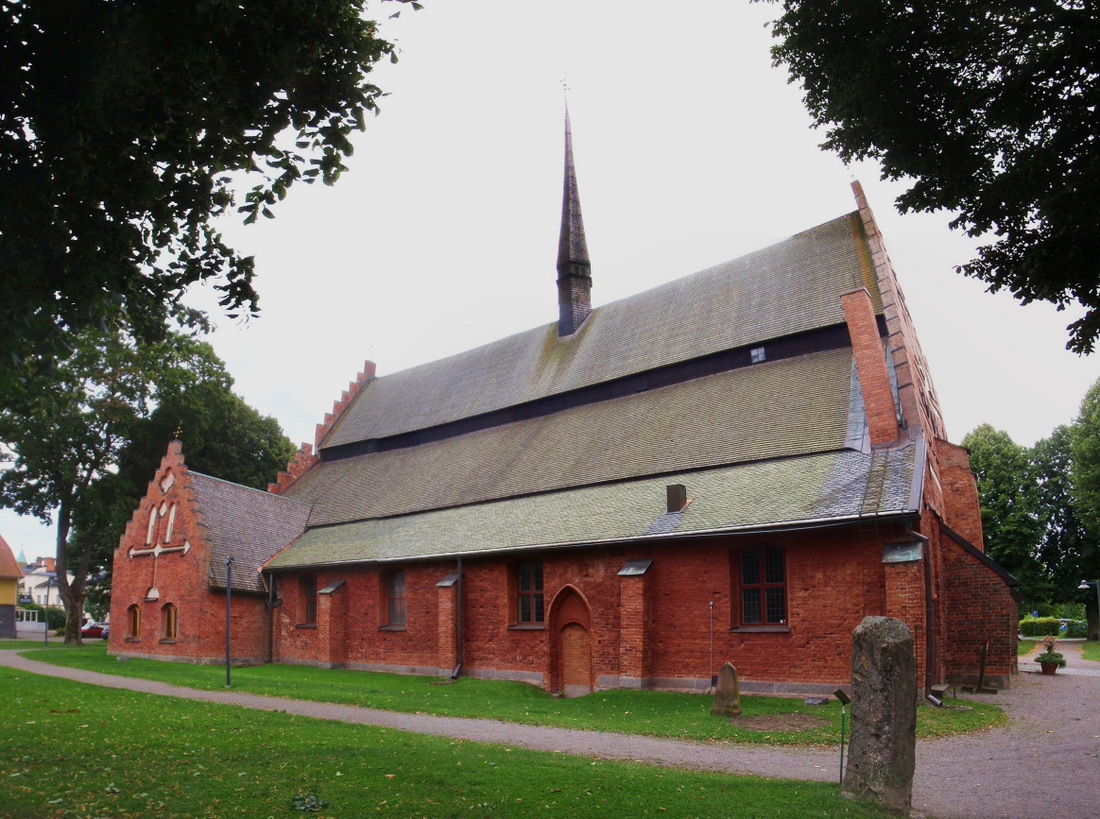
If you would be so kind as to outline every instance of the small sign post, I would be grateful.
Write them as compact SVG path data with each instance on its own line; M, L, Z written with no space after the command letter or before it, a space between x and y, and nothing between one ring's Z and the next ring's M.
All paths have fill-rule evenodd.
M840 762L839 783L843 784L844 759L846 706L850 703L850 698L843 689L839 688L834 692L834 696L841 702L841 713L842 719L841 724L840 747Z
M225 626L226 636L226 688L231 687L231 644L230 640L231 606L232 568L233 560L232 556L228 556L225 561L226 565L226 622Z

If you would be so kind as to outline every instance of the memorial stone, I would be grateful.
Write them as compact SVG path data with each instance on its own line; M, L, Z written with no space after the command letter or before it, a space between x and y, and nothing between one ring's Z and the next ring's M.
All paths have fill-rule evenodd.
M739 681L737 670L730 662L726 662L719 671L718 682L711 711L711 715L737 715L741 714L740 703Z
M866 617L853 632L851 712L851 737L848 761L843 780L842 792L848 796L873 799L889 809L907 814L911 806L912 784L915 766L916 681L916 664L912 634L906 624L899 620L885 617Z

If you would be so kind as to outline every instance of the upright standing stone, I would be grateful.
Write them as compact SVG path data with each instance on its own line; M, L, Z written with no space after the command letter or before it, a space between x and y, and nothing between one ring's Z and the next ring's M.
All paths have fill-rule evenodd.
M915 768L916 668L913 637L909 629L900 619L867 616L853 632L851 730L849 757L841 791L848 796L874 799L889 809L908 813L911 805L912 783Z
M741 714L740 701L739 682L737 670L730 662L726 662L719 671L718 682L711 711L711 715L737 715Z

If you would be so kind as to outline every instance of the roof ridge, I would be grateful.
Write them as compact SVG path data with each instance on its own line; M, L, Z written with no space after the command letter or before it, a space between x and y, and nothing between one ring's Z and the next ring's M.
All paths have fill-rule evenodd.
M207 474L189 468L188 471L192 477L197 477L245 490L262 494L268 496L307 506L311 504L268 490L261 489Z
M764 253L792 240L813 232L836 222L858 216L859 211L852 211L779 240L759 249L713 264L643 290L608 302L593 308L593 313L637 299L690 278L713 272L726 265ZM379 380L385 380L445 362L455 358L464 357L473 352L493 347L506 341L529 334L544 333L550 328L554 326L555 322L546 322L442 357L411 365L400 370L373 376Z

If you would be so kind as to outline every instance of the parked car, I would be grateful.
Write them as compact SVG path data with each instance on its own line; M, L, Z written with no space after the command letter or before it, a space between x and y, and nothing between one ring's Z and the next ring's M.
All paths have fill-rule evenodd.
M81 636L85 638L101 638L106 636L107 624L90 621L81 629Z

